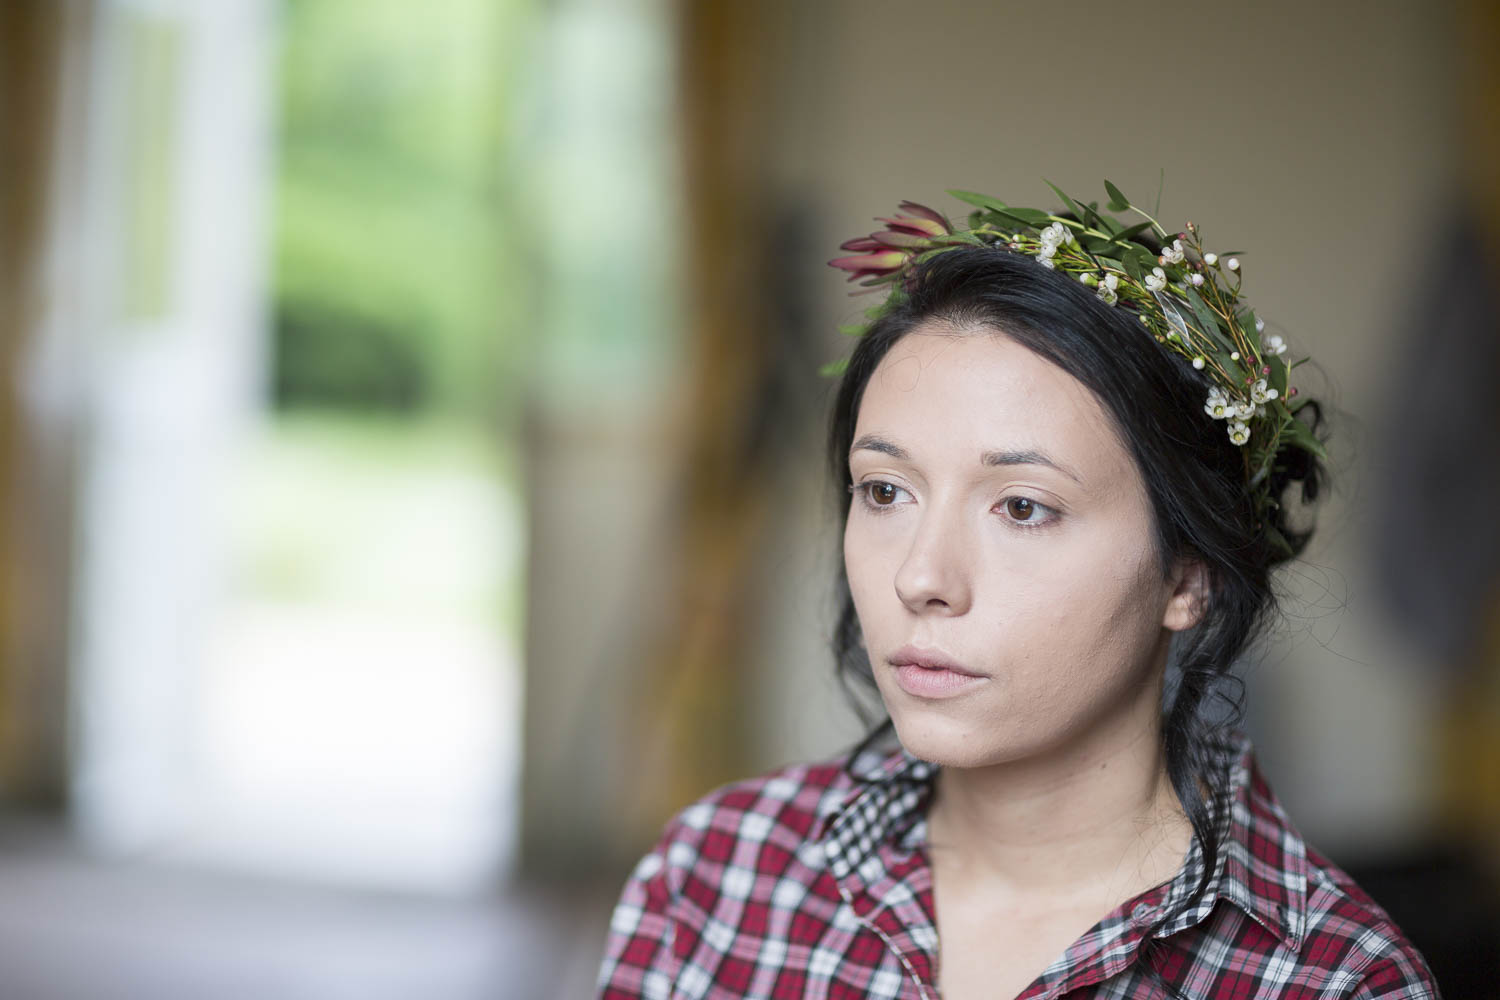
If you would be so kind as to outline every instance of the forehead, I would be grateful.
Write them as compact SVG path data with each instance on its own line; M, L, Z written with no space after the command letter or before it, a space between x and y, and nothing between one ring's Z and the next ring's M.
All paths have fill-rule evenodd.
M1096 395L1072 375L1000 332L987 329L956 329L948 324L921 324L888 349L866 386L856 423L856 438L870 433L892 440L920 460L977 462L980 454L995 450L1040 451L1079 471L1081 479L1096 486L1135 474L1135 467L1112 418Z

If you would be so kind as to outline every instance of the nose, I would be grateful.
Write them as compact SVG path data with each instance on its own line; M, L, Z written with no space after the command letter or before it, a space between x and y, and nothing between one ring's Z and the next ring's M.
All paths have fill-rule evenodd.
M930 506L913 534L910 548L895 576L895 589L901 601L915 614L963 615L969 610L972 597L972 566L973 550L958 512Z

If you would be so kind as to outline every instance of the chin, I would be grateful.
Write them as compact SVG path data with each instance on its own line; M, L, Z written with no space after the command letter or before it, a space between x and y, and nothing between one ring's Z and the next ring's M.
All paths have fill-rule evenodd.
M955 718L942 708L927 708L923 706L900 706L891 716L899 741L909 752L919 758L944 767L971 768L1004 762L1021 755L1016 748L996 738L998 726L993 722L981 724Z

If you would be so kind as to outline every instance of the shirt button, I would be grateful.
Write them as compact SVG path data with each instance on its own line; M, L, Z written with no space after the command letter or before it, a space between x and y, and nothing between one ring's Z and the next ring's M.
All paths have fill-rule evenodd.
M1153 911L1145 902L1136 904L1132 911L1132 919L1138 923L1144 923Z

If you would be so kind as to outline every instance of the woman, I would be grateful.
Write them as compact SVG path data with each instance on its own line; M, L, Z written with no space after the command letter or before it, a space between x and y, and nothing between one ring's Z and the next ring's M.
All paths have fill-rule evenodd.
M1195 228L1169 235L1108 184L1111 212L1137 211L1147 221L1131 227L1090 203L1056 216L954 191L976 207L964 228L915 203L832 264L892 291L849 359L832 416L829 457L850 501L844 511L843 609L835 640L841 670L875 684L890 718L848 755L721 788L680 813L630 877L613 918L599 989L601 997L1236 997L1436 997L1426 964L1379 907L1297 834L1258 771L1247 739L1211 718L1221 680L1272 609L1270 571L1306 545L1283 503L1315 499L1321 470L1317 406L1297 397L1282 345L1241 301L1239 260L1205 251Z

